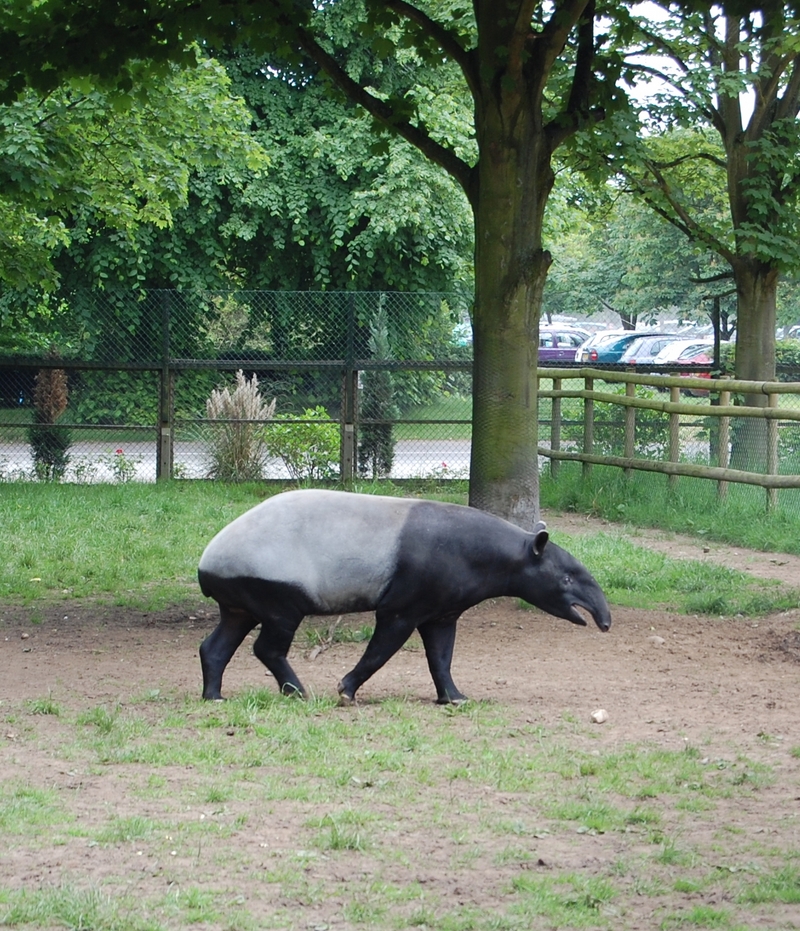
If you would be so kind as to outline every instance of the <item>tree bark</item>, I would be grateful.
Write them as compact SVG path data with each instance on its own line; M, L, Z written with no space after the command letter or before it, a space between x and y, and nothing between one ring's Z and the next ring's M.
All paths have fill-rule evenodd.
M779 273L775 267L745 255L734 262L734 275L737 291L737 336L735 374L737 379L752 381L774 381L776 377L776 336L776 298ZM754 418L742 418L733 428L731 467L751 471L764 471L767 459L767 422ZM766 407L769 399L765 393L745 394L744 401L746 406Z
M550 160L559 142L574 129L574 122L585 103L585 80L592 48L593 6L585 0L566 0L539 34L531 29L532 0L475 3L478 30L477 67L470 70L479 158L468 192L475 215L475 274L473 394L473 425L469 503L530 530L539 518L537 366L539 322L544 285L552 257L543 247L544 211L555 180ZM544 91L554 63L563 50L568 34L586 10L581 36L583 53L579 53L570 98L560 121L544 121Z
M530 126L518 140L494 140L486 146L492 156L481 160L475 216L476 236L473 389L473 434L470 471L470 505L500 515L523 527L531 529L539 517L537 370L539 317L543 290L551 258L542 246L542 227L544 208L553 183L549 154L531 137Z

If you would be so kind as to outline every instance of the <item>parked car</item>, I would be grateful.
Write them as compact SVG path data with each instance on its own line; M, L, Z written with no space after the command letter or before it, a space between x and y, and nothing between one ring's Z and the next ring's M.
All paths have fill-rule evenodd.
M696 337L691 339L686 338L670 341L651 361L657 365L672 364L681 359L691 357L694 351L713 353L713 339Z
M574 361L576 350L591 336L588 332L577 328L564 326L541 326L539 333L539 352L538 357L540 363L549 363L561 361Z
M675 341L661 351L652 361L656 364L685 364L691 366L709 365L713 364L713 340L701 339L686 339ZM710 372L679 371L677 374L683 377L697 377L710 378ZM701 396L708 393L702 389L686 389L684 393L695 396Z
M620 363L632 365L652 362L659 352L673 341L681 339L679 334L660 333L643 335L629 343L620 358Z
M583 363L618 363L622 354L631 342L645 335L641 332L630 330L617 330L615 331L602 331L589 338L578 350L575 355L575 361Z
M694 347L689 347L682 352L677 361L688 365L707 366L712 365L714 361L713 356L713 343L702 348ZM682 371L678 373L681 377L692 377L711 378L711 372L698 372ZM686 394L697 397L704 396L708 394L707 390L690 388L685 390Z

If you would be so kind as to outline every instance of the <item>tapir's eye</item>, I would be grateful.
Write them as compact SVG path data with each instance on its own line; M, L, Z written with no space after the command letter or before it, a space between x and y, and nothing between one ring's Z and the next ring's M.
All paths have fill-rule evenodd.
M569 576L568 574L564 576L562 584L566 588L570 587L572 582L570 575Z

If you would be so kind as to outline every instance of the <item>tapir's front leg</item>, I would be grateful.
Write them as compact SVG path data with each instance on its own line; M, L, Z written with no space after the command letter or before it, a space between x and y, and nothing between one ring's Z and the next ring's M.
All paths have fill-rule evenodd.
M364 653L354 668L344 676L337 688L343 701L354 701L356 693L360 686L388 661L406 642L416 627L416 622L396 616L384 614L379 610L376 614L376 627Z
M437 693L437 703L442 704L458 704L466 701L466 696L461 693L453 681L451 674L451 666L459 614L455 614L421 624L418 629L424 644L429 668Z

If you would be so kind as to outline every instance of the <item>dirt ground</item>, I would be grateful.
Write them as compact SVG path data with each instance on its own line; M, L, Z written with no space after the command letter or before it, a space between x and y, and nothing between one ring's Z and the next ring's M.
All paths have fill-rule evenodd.
M602 747L645 741L674 750L690 744L708 748L707 753L744 753L776 769L780 778L736 812L737 830L749 835L767 831L774 846L800 854L800 763L795 752L800 743L800 608L760 619L690 617L667 612L616 608L609 634L522 609L512 600L500 599L474 608L461 619L453 669L455 681L471 698L501 701L517 719L557 725L567 714L584 723L601 707L609 719L597 728ZM128 699L150 689L199 694L201 681L196 647L217 621L212 604L199 599L178 609L154 613L73 603L32 610L0 606L0 782L30 773L35 783L74 788L76 776L48 757L35 741L25 741L8 710L47 695L72 710ZM680 558L704 559L800 587L800 559L789 555L756 553L652 531L636 531L634 541ZM101 864L76 846L73 856L65 847L36 860L16 859L4 878L12 884L52 882L69 871L101 876L127 867L131 851L119 848L120 864L109 863L117 848L103 848ZM363 703L400 695L429 704L434 694L422 653L404 650L362 688L359 697ZM338 643L316 655L298 640L291 659L303 683L315 693L335 695L336 683L360 655L364 644ZM265 684L264 670L244 646L227 669L224 685L227 693ZM600 524L581 517L562 515L551 518L551 527L573 534L593 532ZM116 805L114 779L89 778L92 805ZM787 907L753 928L800 927L800 906ZM570 855L547 836L539 841L541 861L567 867ZM308 927L344 928L332 914L310 913ZM654 928L646 916L619 923L626 928ZM480 900L479 890L470 889L465 898Z

